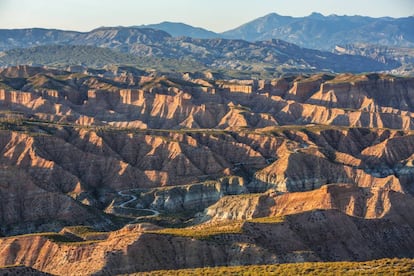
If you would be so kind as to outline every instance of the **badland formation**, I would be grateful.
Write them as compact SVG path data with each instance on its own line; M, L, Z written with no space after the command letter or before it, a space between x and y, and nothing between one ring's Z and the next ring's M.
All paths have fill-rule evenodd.
M0 261L0 273L26 273L34 275L112 275L166 269L263 264L334 261L363 261L387 258L414 258L414 78L410 74L410 43L405 40L404 56L389 53L394 44L373 53L366 44L349 44L336 47L334 53L305 49L280 40L255 42L218 38L212 33L200 30L207 38L176 38L163 31L141 28L105 28L87 33L66 32L54 37L53 32L33 31L2 45L1 60L20 51L22 57L45 59L44 49L55 49L50 55L65 57L59 64L47 61L43 64L19 65L5 62L0 74ZM69 53L92 53L97 49L112 61L128 59L157 64L158 69L116 64L95 68L68 62ZM14 49L22 37L44 41L43 46L26 49ZM391 75L390 70L403 67L406 76ZM171 61L189 66L196 64L198 70L184 70ZM59 39L66 42L59 46L48 44ZM172 65L176 70L159 70ZM322 15L312 14L315 20Z

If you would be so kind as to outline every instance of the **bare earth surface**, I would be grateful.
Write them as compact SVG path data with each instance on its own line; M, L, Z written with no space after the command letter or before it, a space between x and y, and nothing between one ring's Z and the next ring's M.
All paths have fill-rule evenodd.
M414 79L377 74L353 75L317 75L265 80L223 80L211 73L170 73L115 71L73 73L33 67L19 66L0 70L0 255L0 266L22 265L42 272L60 275L112 275L164 269L322 261L364 261L385 258L414 258L414 187L414 119Z

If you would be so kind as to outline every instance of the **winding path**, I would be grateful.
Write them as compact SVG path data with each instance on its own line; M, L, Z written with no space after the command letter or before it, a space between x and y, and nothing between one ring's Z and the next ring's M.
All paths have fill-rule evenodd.
M136 200L138 198L134 195L130 194L126 194L123 192L130 191L132 190L127 190L123 191L119 191L118 194L119 195L122 197L130 197L132 198L120 204L118 207L123 208L128 208L130 207L126 207L126 205Z
M147 215L135 217L133 221L131 222L134 222L142 218L150 218L158 216L160 214L157 210L151 209L138 208L128 207L126 205L136 200L137 200L137 196L129 193L135 189L130 189L132 190L127 190L119 191L118 194L119 196L124 197L128 197L129 199L116 206L116 207L126 209L132 209L138 211L145 211L154 213L151 215Z

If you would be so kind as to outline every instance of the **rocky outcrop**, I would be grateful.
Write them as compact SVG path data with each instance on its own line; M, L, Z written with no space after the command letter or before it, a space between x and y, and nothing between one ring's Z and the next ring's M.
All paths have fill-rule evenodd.
M381 112L381 107L390 107L397 110L408 111L413 111L412 93L414 93L411 89L406 89L414 84L411 79L398 79L387 76L374 74L357 77L352 75L341 75L332 80L322 84L320 90L311 97L308 101L310 103L317 103L321 105L328 105L331 107L348 108L374 112Z
M412 196L395 190L385 182L374 187L360 187L354 184L343 184L341 183L325 185L320 188L305 192L297 192L281 193L274 190L270 190L264 194L253 194L239 196L225 197L219 200L216 204L212 205L205 210L202 221L210 220L210 222L234 220L243 220L269 216L274 217L280 217L288 215L297 214L314 210L338 210L350 216L368 219L376 219L395 215L395 209L397 213L404 214L403 210L407 204L411 206ZM397 196L401 198L402 202L392 201Z
M233 177L222 179L216 182L195 184L193 185L179 186L155 191L153 195L154 199L148 206L157 210L162 210L170 212L189 211L201 211L217 201L222 197L226 195L247 193L248 191L244 184L243 178Z
M223 83L219 85L219 88L226 90L230 92L247 93L247 94L251 93L255 90L257 89L257 83L253 81L231 81L227 82L223 82Z
M254 218L254 217L258 216L258 213L266 213L268 208L264 208L261 203L266 200L266 196L257 194L249 194L241 196L227 196L221 199L215 204L206 209L204 213L204 217L199 220L204 221L210 220L210 222L225 220L231 220L240 221Z
M3 89L1 90L0 91L0 101L3 101L4 103L13 104L17 104L26 105L35 99L33 94L29 92L11 91L6 91Z
M250 190L263 191L271 188L281 192L292 192L313 190L327 184L334 183L350 183L362 186L374 186L386 184L399 191L403 190L397 177L391 176L384 178L377 178L367 173L360 169L356 169L352 167L331 162L327 158L303 153L294 153L292 154L287 154L276 161L271 165L257 172L254 176L253 181L249 184ZM392 170L388 172L384 169L382 177L393 174Z
M282 144L277 150L276 161L265 168L256 172L252 181L248 186L252 190L263 191L271 187L282 192L311 190L330 183L351 183L363 187L377 186L385 184L397 191L411 191L412 188L408 180L412 170L411 158L411 135L398 131L391 131L387 130L375 131L360 129L354 129L342 130L338 129L322 130L318 133L309 130L302 132L285 132L295 144Z

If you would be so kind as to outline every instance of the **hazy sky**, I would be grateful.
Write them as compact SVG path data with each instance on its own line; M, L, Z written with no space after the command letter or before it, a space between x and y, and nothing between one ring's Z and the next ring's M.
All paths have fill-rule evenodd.
M0 0L0 28L18 28L39 27L88 31L99 26L126 26L157 23L164 21L182 22L220 32L231 29L256 18L274 12L282 15L299 16L305 16L315 11L327 15L333 14L344 15L365 15L375 17L387 16L396 17L414 16L414 0L114 0Z

